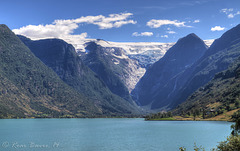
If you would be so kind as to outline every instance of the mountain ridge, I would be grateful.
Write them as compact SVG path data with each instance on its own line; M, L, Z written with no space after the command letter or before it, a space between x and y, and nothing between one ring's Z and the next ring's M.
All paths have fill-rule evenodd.
M240 41L238 41L240 32L240 27L239 25L235 27L224 33L220 38L215 41L212 45L206 52L189 70L184 73L181 77L185 77L189 76L188 80L185 83L182 89L179 93L177 97L174 99L179 100L183 100L179 102L183 102L189 95L212 79L216 73L220 72L227 69L230 64L232 63L239 57L240 53L237 48L240 44ZM173 105L177 107L177 104Z
M184 70L190 66L198 59L202 56L205 51L206 51L207 47L203 41L198 37L194 34L190 34L180 39L179 39L177 43L167 51L163 58L162 58L151 66L140 80L132 94L135 98L135 100L143 106L150 104L152 109L157 108L153 105L162 102L162 106L167 106L168 102L164 102L159 100L160 99L164 100L168 97L167 95L172 91L174 91L174 84L170 89L166 89L165 86L173 78Z
M154 42L115 42L107 41L100 39L87 39L83 41L75 47L78 53L81 54L81 53L86 51L85 48L88 42L94 42L103 47L108 48L114 47L115 48L119 48L123 49L126 55L130 58L138 61L142 68L147 68L154 63L164 56L164 54L176 43L174 42L170 43ZM213 42L213 40L204 40L205 44L209 47ZM76 48L80 47L81 46L80 50Z
M73 89L68 86L49 68L42 63L21 41L6 25L0 24L0 60L1 64L0 68L1 86L1 97L0 101L1 111L1 118L12 117L58 117L70 115L75 116L81 117L86 116L91 116L100 112L94 109L95 107L90 103L91 101L79 94Z
M119 97L112 94L106 86L104 82L99 79L97 75L92 72L88 67L84 65L81 59L77 54L73 46L60 39L48 39L33 41L22 36L19 36L22 41L26 44L33 53L49 67L58 74L58 75L63 81L76 90L80 93L84 95L91 100L92 100L94 105L101 111L103 115L125 115L133 113L137 114L137 108L125 101Z

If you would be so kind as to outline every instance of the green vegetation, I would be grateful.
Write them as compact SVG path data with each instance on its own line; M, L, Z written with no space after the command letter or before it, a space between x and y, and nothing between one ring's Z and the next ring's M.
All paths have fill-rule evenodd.
M194 147L194 151L205 151L204 147L200 146L199 148L196 144L195 142ZM179 150L180 151L186 151L188 150L184 147L180 147Z
M221 142L218 144L216 149L213 150L220 151L239 151L240 149L240 134L239 136L240 132L240 111L235 112L232 116L232 121L233 121L236 123L231 126L232 130L232 132L230 136L228 137L226 141Z
M73 89L64 83L57 75L57 74L50 69L46 66L36 57L32 53L6 25L0 25L0 97L0 118L16 118L31 117L37 115L41 117L47 114L51 117L59 117L63 115L68 114L74 115L79 114L83 117L90 117L94 115L101 114L94 106L92 102L83 96L78 93Z
M194 93L189 97L187 101L179 105L176 109L172 110L173 117L177 120L223 120L228 121L226 120L231 120L231 115L240 109L240 57L229 67L229 69L219 73L215 75L214 79L208 83L203 87L200 88ZM154 117L157 118L158 113L151 116L153 121Z
M214 79L208 83L203 87L200 88L187 99L187 101L179 105L177 108L172 111L174 115L179 115L183 117L189 116L193 116L198 117L201 119L218 120L223 120L230 119L231 115L236 111L240 108L240 57L229 67L229 69L219 73L215 75Z
M152 114L145 117L145 120L164 120L162 121L167 120L165 121L172 120L176 120L174 117L173 119L172 112L160 112L156 114Z
M226 141L220 142L217 146L217 148L213 148L212 151L239 151L240 149L240 110L233 114L231 118L231 119L236 123L231 126L232 130L232 132L230 136L228 137ZM194 144L194 151L205 151L205 150L202 146L198 147L196 146L198 145ZM179 150L182 151L186 151L187 149L183 147L180 147Z
M87 98L92 101L97 111L99 111L100 115L107 116L117 117L122 116L130 117L139 114L137 107L127 101L116 95L111 92L103 81L99 79L99 78L91 69L84 65L81 59L77 54L73 46L60 39L48 39L33 41L23 36L18 36L42 62L56 72L61 79L67 84L73 88L79 93Z
M218 146L217 145L217 149L214 150L219 151L239 151L240 149L240 137L238 136L232 136L232 135L228 137L226 141L220 142Z
M0 118L29 118L33 117L37 118L68 117L121 117L123 112L127 113L126 117L131 117L133 116L129 110L122 109L121 112L117 112L120 107L120 103L114 106L116 110L115 110L109 106L102 106L98 104L98 100L90 99L81 93L80 93L62 81L56 73L37 58L6 25L0 25L0 101ZM115 102L111 95L103 98L109 102ZM98 87L98 85L94 85L93 87Z

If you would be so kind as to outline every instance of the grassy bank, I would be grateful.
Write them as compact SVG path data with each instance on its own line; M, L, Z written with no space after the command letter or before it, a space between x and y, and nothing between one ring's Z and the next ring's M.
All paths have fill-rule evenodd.
M175 116L163 118L148 118L150 119L145 118L146 121L231 121L231 118L233 114L239 110L240 110L240 109L237 109L230 111L222 113L222 114L212 117L208 118L204 118L201 116L197 116L195 117L191 115L192 116Z

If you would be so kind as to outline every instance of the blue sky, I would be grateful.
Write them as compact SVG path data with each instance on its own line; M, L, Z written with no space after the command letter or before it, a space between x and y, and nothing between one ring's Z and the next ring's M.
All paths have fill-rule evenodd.
M224 32L240 23L240 0L37 0L0 0L0 23L8 25L15 33L27 36L33 39L48 38L61 38L69 41L77 41L86 38L103 39L108 41L123 42L175 42L180 38L190 33L194 33L203 39L212 39L219 38Z

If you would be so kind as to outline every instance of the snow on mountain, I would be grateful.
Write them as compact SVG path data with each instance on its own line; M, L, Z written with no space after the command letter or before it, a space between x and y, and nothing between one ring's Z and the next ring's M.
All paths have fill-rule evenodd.
M164 43L150 42L146 42L128 43L121 43L111 42L110 44L116 47L121 47L129 57L130 58L138 61L141 66L141 67L146 68L150 65L157 61L162 57L163 57L167 50L172 47L175 43Z
M175 43L171 43L149 42L131 42L133 43L127 42L114 42L106 41L99 39L84 39L86 40L80 42L76 45L73 44L78 52L79 55L84 54L84 55L88 53L88 50L85 49L87 45L91 42L94 42L104 48L104 54L112 57L112 63L117 66L121 67L125 74L124 75L120 74L117 74L124 82L130 93L132 91L139 80L145 73L147 67L151 65L157 61L164 56L168 49L172 47ZM214 40L205 40L206 45L210 46L213 41ZM127 63L123 64L122 63L125 59Z
M88 42L94 42L99 45L106 48L120 48L124 51L126 56L123 57L125 57L127 56L132 59L138 61L141 67L145 68L160 59L165 54L167 50L175 44L176 43L170 43L150 42L131 42L133 43L127 42L112 42L106 41L99 39L87 39L77 44L79 45L74 45L77 51L81 54L81 52L86 52L85 48Z
M205 44L209 47L210 47L212 43L213 43L215 39L211 39L207 40L203 40Z
M97 75L103 79L103 80L112 91L113 92L118 95L126 99L128 95L129 97L131 92L135 87L135 86L139 80L144 74L146 70L146 69L140 66L138 61L133 59L130 59L126 53L122 48L118 47L109 47L112 45L108 46L106 41L99 40L94 42L93 41L86 43L86 51L81 53L79 52L81 57L85 64L89 66Z
M99 39L86 39L83 41L81 41L76 44L73 44L77 51L81 52L85 52L86 51L85 48L88 42L94 42L103 47L108 48L122 48L127 56L132 59L137 60L141 66L141 67L146 68L150 65L154 63L164 56L164 55L168 49L172 47L175 43L171 43L151 42L114 42L106 41ZM208 47L212 44L214 40L204 40L205 43Z

